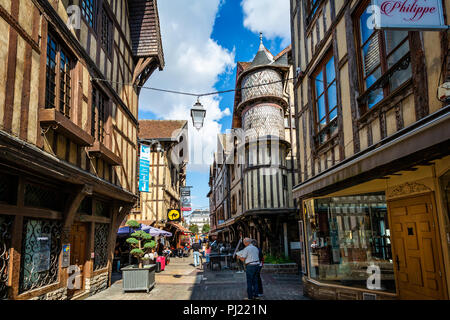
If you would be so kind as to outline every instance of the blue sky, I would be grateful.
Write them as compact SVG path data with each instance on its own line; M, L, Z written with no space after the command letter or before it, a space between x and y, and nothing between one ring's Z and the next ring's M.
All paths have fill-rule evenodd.
M275 55L285 48L290 43L289 26L289 0L189 0L158 1L162 36L166 65L164 70L153 75L146 85L154 87L199 93L232 89L235 85L236 73L236 61L251 61L257 52L259 44L259 31L263 32L265 46ZM231 128L234 92L200 99L201 103L207 108L207 115L204 128L198 132L190 125L189 132L191 147L191 163L188 167L187 184L194 187L191 192L193 209L208 209L209 201L206 195L209 190L208 182L209 176L208 164L211 160L211 155L215 148L217 134ZM189 117L189 110L196 98L157 93L147 90L141 92L139 119L183 119L191 121ZM199 152L195 148L200 145L202 149L201 164L195 157Z

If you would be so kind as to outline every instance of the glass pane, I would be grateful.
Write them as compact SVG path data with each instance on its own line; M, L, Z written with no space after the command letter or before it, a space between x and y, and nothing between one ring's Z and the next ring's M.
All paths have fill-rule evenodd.
M316 76L315 81L316 91L316 95L317 97L321 95L324 90L324 83L323 76L323 72L321 72Z
M327 86L334 81L335 77L335 69L334 58L332 57L329 62L328 62L326 66L326 70Z
M412 75L411 66L410 64L407 69L398 71L393 74L390 80L390 87L391 91L395 90L397 88L406 81L410 79Z
M381 68L376 69L371 75L366 78L366 89L370 88L376 81L377 80L381 77Z
M333 108L337 105L337 97L336 86L336 82L335 82L328 88L327 92L328 96L328 108L329 110Z
M373 196L369 194L357 196L336 197L307 201L306 230L307 228L308 253L310 257L310 276L319 281L352 287L391 292L395 292L395 281L390 240L390 229L388 221L386 200L384 194L377 194ZM372 265L379 267L381 280L378 286L368 288L368 268Z
M325 101L324 95L322 95L319 99L317 103L317 111L318 119L320 120L324 118L326 116Z
M337 117L337 108L336 108L331 111L329 116L330 122Z
M406 31L400 31L386 30L385 32L386 52L388 54L393 50L408 36L408 32Z
M368 99L368 107L371 108L383 99L384 97L383 89L381 87L380 89L370 92Z
M398 49L391 53L387 60L388 68L390 68L404 56L409 52L409 44L407 41L401 45Z
M367 9L366 9L360 18L360 28L361 44L364 44L369 38L373 33L376 30L372 28L368 28L371 23L371 18L372 14L370 11L368 14Z
M362 51L363 59L364 67L363 65L365 75L370 74L380 63L380 54L378 36L376 35L370 39L367 44L363 47Z

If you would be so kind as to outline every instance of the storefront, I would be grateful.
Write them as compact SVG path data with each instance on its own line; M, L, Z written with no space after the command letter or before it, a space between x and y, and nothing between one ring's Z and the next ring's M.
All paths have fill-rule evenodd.
M306 295L320 299L448 299L449 237L450 155L435 160L426 165L415 166L405 170L394 172L382 178L375 179L331 193L303 200L303 219L300 224L304 234L303 257L303 278Z

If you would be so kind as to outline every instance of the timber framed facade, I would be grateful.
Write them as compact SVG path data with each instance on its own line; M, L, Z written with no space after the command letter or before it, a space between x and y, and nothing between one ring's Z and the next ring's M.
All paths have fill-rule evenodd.
M299 183L294 188L293 194L302 212L301 219L303 277L306 294L312 297L326 299L449 299L450 269L450 219L448 185L450 170L450 109L448 101L440 101L436 95L437 87L449 79L449 49L448 32L432 31L400 31L367 29L367 20L370 15L366 11L370 1L362 0L345 1L333 0L306 1L291 0L292 53L296 75L294 87L298 149ZM380 282L370 280L367 272L379 272ZM450 11L447 1L442 1L447 24Z
M289 80L293 75L290 46L274 56L263 46L262 37L259 50L252 62L239 62L237 68L236 91L231 132L218 136L217 152L210 170L210 200L211 234L219 236L222 241L237 244L240 238L247 236L256 239L265 253L289 257L294 260L298 260L298 251L291 246L291 242L298 242L298 212L292 194L292 187L298 183L296 172L297 168L293 101L293 85Z
M112 259L117 229L138 199L136 173L139 92L132 84L143 84L157 67L164 67L156 0L127 1L123 0L1 0L0 5L0 32L4 35L0 52L0 176L0 226L8 237L4 239L6 251L1 253L0 299L75 299L105 289L110 283ZM68 22L72 6L79 8L80 28L69 27ZM138 35L145 29L147 36L153 40L151 45ZM142 22L144 15L151 27Z

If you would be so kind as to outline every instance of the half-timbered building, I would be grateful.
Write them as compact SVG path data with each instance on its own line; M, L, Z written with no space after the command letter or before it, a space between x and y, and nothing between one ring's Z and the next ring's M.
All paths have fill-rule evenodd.
M294 195L302 211L301 227L303 256L302 261L304 292L311 297L329 299L448 299L450 286L449 203L450 153L450 108L448 102L437 95L438 87L449 80L449 32L433 31L379 30L370 27L370 0L291 0L292 55L296 72L294 84L295 108L298 148L299 183L294 188ZM449 1L442 1L447 25L450 8Z
M149 187L148 192L139 191L139 204L131 213L129 218L145 224L161 228L171 229L176 228L178 224L174 226L167 222L167 216L168 210L175 209L180 209L180 188L185 186L186 180L186 170L188 150L187 147L188 137L187 120L139 120L139 133L138 138L139 144L150 145L150 152Z
M164 65L156 0L0 0L0 7L0 152L0 299L71 299L92 294L107 287L110 283L111 263L117 229L137 200L136 173L139 89L135 85L143 85L156 68L162 69Z
M239 62L237 68L236 89L232 128L231 132L219 136L218 147L212 167L210 181L211 191L209 195L213 206L210 210L213 216L211 221L212 233L217 233L222 240L235 243L244 235L257 240L265 252L276 255L295 256L295 246L291 249L291 242L298 242L298 222L297 211L292 195L292 186L297 184L295 172L297 164L295 146L295 136L292 82L291 47L287 48L275 56L265 47L261 38L260 48L252 62Z

